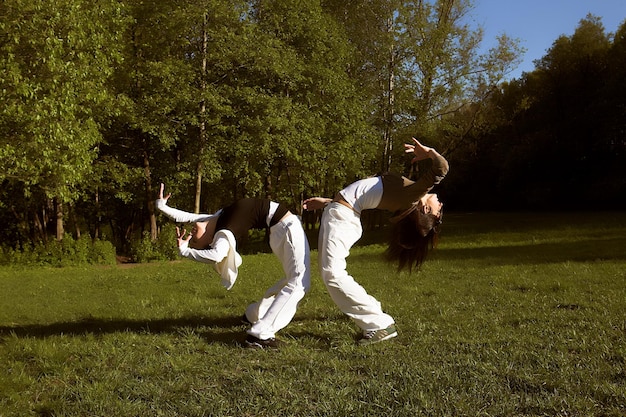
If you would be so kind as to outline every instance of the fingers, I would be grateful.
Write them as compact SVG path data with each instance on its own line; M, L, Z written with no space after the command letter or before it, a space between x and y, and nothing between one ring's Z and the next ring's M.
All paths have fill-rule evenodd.
M192 236L191 232L186 238L185 236L187 232L186 229L180 230L179 227L176 227L177 243L177 245L179 248L185 245L188 245L192 237Z
M162 183L160 184L159 199L163 199L167 200L171 197L171 193L168 193L168 195L164 197L164 183Z
M405 148L405 152L408 153L412 152L417 154L422 153L428 153L432 148L425 146L418 141L417 139L413 138L414 144L404 144Z
M412 149L418 148L423 149L425 148L418 140L413 137L412 138L414 144L410 145L414 148Z
M416 147L423 147L419 141L416 138L412 137L414 144L404 144L405 148L405 153L410 153L415 152Z
M314 197L313 198L305 199L307 200L303 201L302 206L306 211L313 211L317 209L318 207L317 208L318 199Z

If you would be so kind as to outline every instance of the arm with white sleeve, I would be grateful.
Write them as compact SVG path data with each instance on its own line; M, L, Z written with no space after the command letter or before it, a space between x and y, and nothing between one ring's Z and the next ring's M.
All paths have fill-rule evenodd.
M218 233L212 243L210 249L196 249L190 248L187 241L183 240L179 246L179 251L180 255L199 262L208 263L219 263L226 257L231 249L231 245L228 239L222 234Z
M189 248L189 242L192 235L186 236L186 230L181 231L178 227L176 228L178 243L179 253L183 256L200 262L213 264L214 268L221 278L221 283L228 291L233 287L238 275L238 268L242 263L242 258L236 250L236 241L232 232L227 229L218 230L215 234L209 249L197 249Z
M220 211L213 214L202 214L191 213L168 206L166 201L171 197L171 193L164 197L163 193L165 184L161 183L159 197L156 201L156 207L168 217L178 223L185 223L202 222L210 220L213 216L219 215Z

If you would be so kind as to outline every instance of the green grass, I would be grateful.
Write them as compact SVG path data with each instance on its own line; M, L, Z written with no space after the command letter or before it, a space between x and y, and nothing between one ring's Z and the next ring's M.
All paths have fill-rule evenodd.
M0 416L496 416L626 416L626 213L604 213L591 216L576 213L512 214L446 214L442 244L418 274L398 274L381 260L383 245L356 246L348 262L350 271L397 321L399 338L366 348L355 346L356 327L333 306L314 268L312 292L303 300L294 321L279 335L288 345L279 351L250 351L240 346L246 328L238 320L248 302L257 299L280 275L280 266L272 254L245 255L238 282L229 293L221 287L215 274L205 265L189 261L113 267L0 269ZM378 232L366 233L363 242L375 241Z

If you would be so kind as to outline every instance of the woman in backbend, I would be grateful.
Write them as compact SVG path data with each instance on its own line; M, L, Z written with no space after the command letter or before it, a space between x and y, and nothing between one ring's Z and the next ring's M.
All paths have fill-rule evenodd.
M383 209L392 212L393 229L386 255L388 260L397 263L399 269L419 267L424 260L430 248L434 247L442 217L442 204L436 195L428 192L447 175L449 166L445 158L432 148L426 147L413 138L413 144L405 144L405 152L414 154L413 162L422 161L416 182L395 174L386 174L356 181L337 193L334 199L318 197L310 198L302 203L306 210L324 209L320 225L318 248L319 264L321 275L331 297L342 312L351 317L363 332L358 344L368 345L398 336L394 319L383 311L380 303L346 272L346 259L351 248L362 235L360 216L363 209Z
M281 204L265 199L251 198L241 199L213 214L193 214L167 206L167 202L171 195L163 196L164 185L161 184L159 198L156 202L157 208L176 222L195 223L190 234L177 228L177 243L181 255L200 262L212 263L222 278L222 284L229 290L236 280L241 258L237 251L237 242L246 236L250 229L269 229L270 235L269 241L271 249L281 262L286 276L265 292L261 301L249 305L242 319L251 324L251 328L247 331L246 346L256 348L277 348L280 342L275 338L276 332L288 325L294 316L299 302L310 288L310 252L308 242L299 218Z

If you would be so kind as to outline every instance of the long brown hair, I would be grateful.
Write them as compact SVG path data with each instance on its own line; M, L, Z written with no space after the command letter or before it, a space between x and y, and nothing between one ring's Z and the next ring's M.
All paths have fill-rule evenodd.
M410 273L413 268L419 268L426 258L428 252L436 247L438 240L439 230L442 218L442 212L437 216L425 211L420 201L408 209L404 211L396 212L394 217L391 220L393 224L388 247L385 254L388 261L393 263L397 262L398 272L406 268Z

